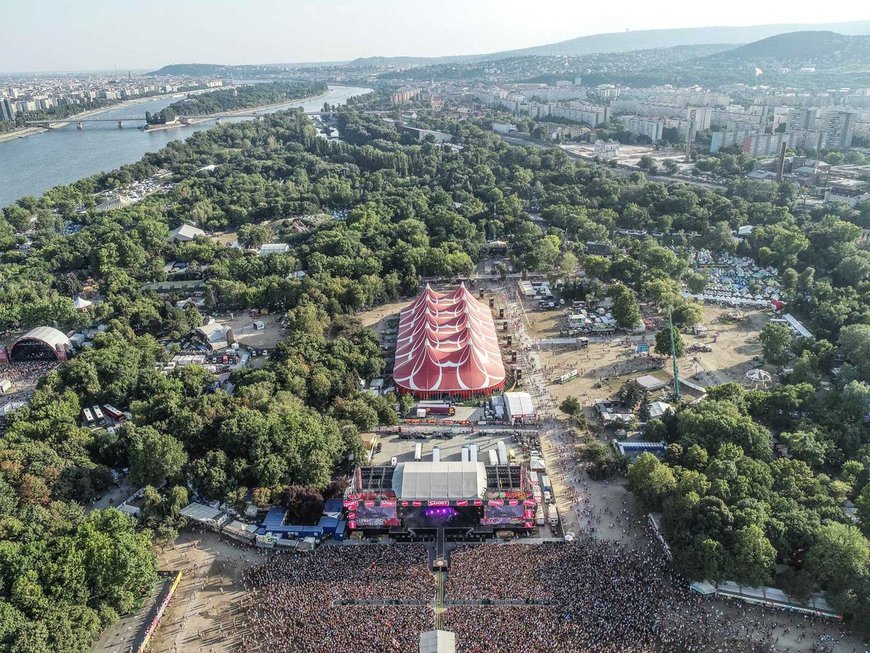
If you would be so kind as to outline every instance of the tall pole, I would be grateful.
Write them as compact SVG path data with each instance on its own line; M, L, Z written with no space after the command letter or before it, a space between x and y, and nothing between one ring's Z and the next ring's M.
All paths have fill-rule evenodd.
M674 395L676 400L680 400L680 392L679 373L675 345L674 329L672 319L672 308L670 304L668 307L668 320L671 352L674 380Z

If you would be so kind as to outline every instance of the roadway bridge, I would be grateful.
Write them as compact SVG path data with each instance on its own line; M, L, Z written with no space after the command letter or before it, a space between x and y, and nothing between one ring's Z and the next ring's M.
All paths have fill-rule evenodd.
M116 122L119 129L124 127L124 123L139 123L144 124L146 121L144 116L125 116L112 118L95 116L90 117L49 120L34 120L26 121L27 126L40 127L51 129L62 128L74 122L79 130L83 130L86 123ZM193 115L179 116L177 124L183 125L189 122L200 122L213 120L217 122L230 118L260 118L276 110L264 110L259 112L241 113L231 112L203 115ZM305 115L314 116L332 113L320 111L306 111ZM382 111L365 111L361 113L379 114L386 113Z
M73 118L67 119L26 121L26 125L51 129L61 128L73 123L81 130L88 123L95 123L112 122L117 123L118 128L123 128L124 123L146 124L145 117L126 116L118 118L110 118L90 117L77 119ZM225 118L260 118L266 113L248 113L242 114L234 113L223 114L201 115L180 116L176 123L169 123L179 125L210 120L220 121Z

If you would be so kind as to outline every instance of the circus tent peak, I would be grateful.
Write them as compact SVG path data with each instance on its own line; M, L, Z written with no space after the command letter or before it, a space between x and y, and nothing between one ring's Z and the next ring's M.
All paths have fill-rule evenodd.
M444 394L457 394L464 396L487 394L502 387L505 375L499 344L491 312L473 297L464 284L449 292L436 292L427 284L419 296L401 311L393 376L398 387L419 396L436 396Z

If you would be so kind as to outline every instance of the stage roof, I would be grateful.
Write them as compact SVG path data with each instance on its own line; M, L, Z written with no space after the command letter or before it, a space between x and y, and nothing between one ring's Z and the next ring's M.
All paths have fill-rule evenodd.
M422 500L439 499L443 500L482 499L485 495L487 484L487 475L485 465L480 462L407 462L398 464L392 477L393 490L399 500Z
M53 348L60 346L69 349L71 345L69 338L62 332L52 327L45 326L41 326L32 329L19 338L16 343L27 340L38 340Z

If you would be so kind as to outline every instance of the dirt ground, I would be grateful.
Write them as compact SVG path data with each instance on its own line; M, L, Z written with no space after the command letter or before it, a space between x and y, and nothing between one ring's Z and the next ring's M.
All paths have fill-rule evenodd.
M410 303L410 299L383 305L357 314L358 319L362 322L363 326L370 327L379 332L382 330L386 319L393 315L398 315L401 310Z
M234 314L233 319L229 319L229 315L218 318L220 322L233 328L233 334L238 344L250 347L272 349L286 337L287 333L281 326L280 321L282 316L279 312L264 316L251 318L247 312L239 312ZM254 330L253 321L261 321L264 325L264 330Z
M149 649L155 653L174 653L178 652L215 653L233 650L237 644L236 635L241 629L242 600L245 594L242 579L243 572L250 566L263 560L264 554L252 547L225 540L214 533L185 531L179 537L175 545L159 555L160 569L184 572L181 583L154 636Z
M549 393L557 405L568 396L576 396L586 407L609 397L626 381L644 374L651 374L669 382L673 379L669 360L634 352L634 348L638 342L653 343L655 334L648 333L641 336L626 337L622 336L599 342L592 341L586 349L540 346L540 354ZM680 376L704 387L732 381L751 388L745 373L757 365L754 358L762 353L758 334L770 317L763 311L744 312L745 320L734 322L726 321L725 316L729 310L705 305L703 323L708 329L708 334L700 336L684 333L683 338L687 352L679 362ZM528 334L537 339L558 336L559 311L527 311L530 326ZM579 372L577 377L563 384L558 383L558 376L575 369ZM692 344L706 344L713 348L711 352L688 352Z

